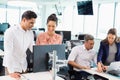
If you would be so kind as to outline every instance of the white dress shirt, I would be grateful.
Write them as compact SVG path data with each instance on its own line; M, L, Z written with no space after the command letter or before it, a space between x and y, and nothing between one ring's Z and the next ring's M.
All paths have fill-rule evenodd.
M3 61L3 66L7 67L7 68L9 72L9 73L18 72L26 71L27 67L26 52L26 50L29 48L32 52L32 48L34 43L34 36L32 31L30 30L26 30L28 31L23 30L21 26L19 25L15 26L12 26L8 29L6 31L4 35L4 49L5 53Z
M80 65L85 66L86 66L90 67L92 60L93 62L96 58L96 53L93 49L89 50L86 49L84 45L78 45L80 46L75 46L72 50L68 58L68 61L73 61ZM80 71L80 69L74 68L74 70L79 71Z

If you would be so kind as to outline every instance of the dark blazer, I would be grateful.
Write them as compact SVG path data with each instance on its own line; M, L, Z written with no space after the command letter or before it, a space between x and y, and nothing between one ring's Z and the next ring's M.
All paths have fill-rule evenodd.
M102 62L104 64L105 63L109 53L109 44L101 41L100 44L100 45L97 57L97 62ZM115 61L120 61L120 43L117 43L116 41L117 51L115 55Z

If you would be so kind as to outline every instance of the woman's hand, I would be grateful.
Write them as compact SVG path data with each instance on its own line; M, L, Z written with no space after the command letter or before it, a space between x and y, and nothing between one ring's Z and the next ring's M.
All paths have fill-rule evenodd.
M105 69L103 65L99 62L98 63L97 68L97 72L101 72L99 73L103 72L104 68Z
M20 76L21 78L20 73L14 72L16 73L10 73L9 75L14 78L20 78Z

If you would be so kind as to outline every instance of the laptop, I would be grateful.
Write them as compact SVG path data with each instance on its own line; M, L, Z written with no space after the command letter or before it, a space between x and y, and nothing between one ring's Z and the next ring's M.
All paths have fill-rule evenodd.
M107 73L117 76L120 76L120 61L115 61L117 62L112 62L108 68L106 72Z

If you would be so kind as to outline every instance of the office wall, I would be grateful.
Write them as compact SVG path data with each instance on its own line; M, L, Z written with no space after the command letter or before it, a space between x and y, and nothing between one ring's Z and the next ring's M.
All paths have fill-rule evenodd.
M107 2L99 3L99 4L93 1L93 14L95 14L90 16L86 15L78 15L77 12L77 4L75 1L73 4L65 3L67 4L63 6L61 2L62 14L60 17L58 14L58 18L59 18L57 30L71 30L73 35L80 33L88 33L92 34L95 38L98 38L103 39L106 35L108 29L113 27L117 28L118 32L118 35L120 35L120 29L119 31L120 26L118 25L120 25L119 20L120 22L120 11L120 3L118 2ZM5 22L12 24L16 23L15 24L19 23L22 12L29 9L32 10L36 11L37 15L39 16L36 22L35 27L39 28L44 27L46 28L46 20L48 16L52 13L56 13L57 15L57 12L55 8L55 4L45 5L41 5L43 7L39 7L40 5L38 4L37 3L36 7L32 8L20 7L8 6L4 5L0 5L0 14L1 18L0 19L0 23ZM14 13L15 13L17 12L16 18L20 18L18 19L14 19Z
M101 39L95 39L95 43L93 48L97 53L100 45L100 43Z

